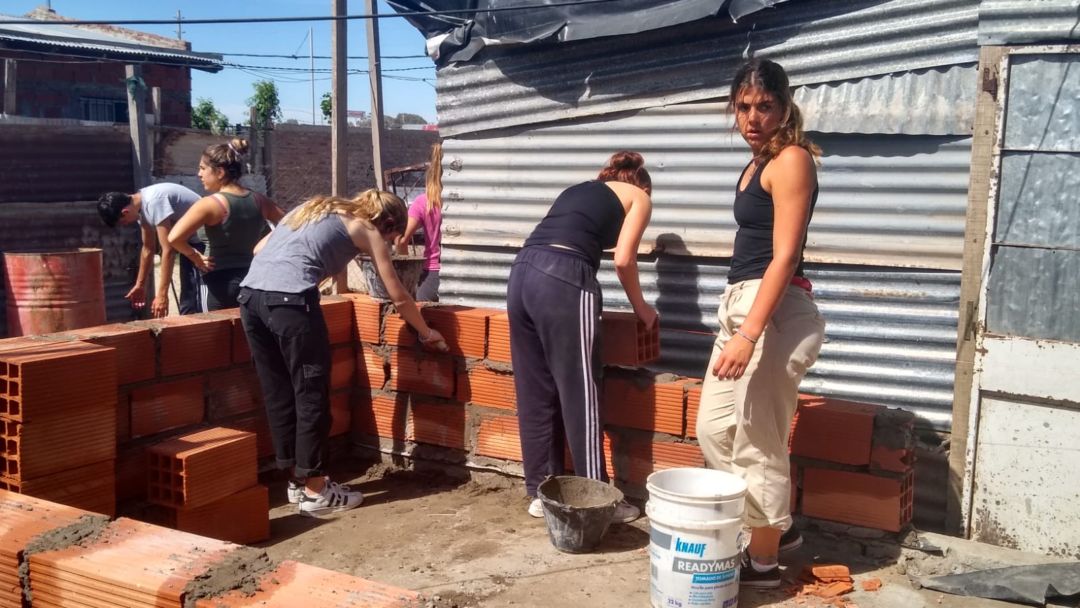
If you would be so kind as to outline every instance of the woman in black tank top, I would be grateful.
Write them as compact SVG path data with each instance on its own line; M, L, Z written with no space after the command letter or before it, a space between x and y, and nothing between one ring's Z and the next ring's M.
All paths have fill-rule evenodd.
M810 217L817 195L816 160L821 151L803 135L800 112L791 97L787 76L777 63L755 59L742 66L733 80L729 101L739 131L753 154L736 187L734 210L738 228L727 286L719 312L720 329L705 376L697 424L700 444L710 467L730 471L747 481L746 522L753 531L740 576L740 585L772 588L780 585L777 557L781 550L797 547L802 539L791 526L789 498L791 486L786 440L797 404L798 384L816 358L824 336L824 323L810 295L810 284L802 275L802 256Z

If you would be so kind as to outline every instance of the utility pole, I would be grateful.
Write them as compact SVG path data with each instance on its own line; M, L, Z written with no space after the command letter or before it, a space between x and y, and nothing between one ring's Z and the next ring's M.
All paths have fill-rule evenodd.
M370 84L371 89L372 141L373 164L375 175L376 187L381 190L385 189L381 151L383 124L383 102L381 82L381 71L377 11L377 0L365 0L366 10L370 16L367 20L367 38Z
M341 17L347 16L347 0L333 0L333 16L340 18L333 20L332 33L332 123L331 136L332 158L332 195L337 196L347 196L347 71L346 67L347 53L347 21Z
M182 23L181 12L178 8L176 15L177 21L177 39L182 40Z
M312 124L314 125L318 124L317 120L316 107L314 68L313 43L313 28L309 28L309 51L310 71L311 93L312 119Z

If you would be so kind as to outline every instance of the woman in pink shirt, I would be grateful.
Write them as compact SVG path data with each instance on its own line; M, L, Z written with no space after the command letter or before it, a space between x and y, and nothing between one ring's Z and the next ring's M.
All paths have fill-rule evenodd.
M397 239L397 250L400 255L408 252L408 245L417 229L423 227L425 265L417 290L415 300L438 302L439 274L441 263L442 171L442 143L435 143L432 147L430 161L426 174L426 191L414 199L408 208L408 220L405 232Z

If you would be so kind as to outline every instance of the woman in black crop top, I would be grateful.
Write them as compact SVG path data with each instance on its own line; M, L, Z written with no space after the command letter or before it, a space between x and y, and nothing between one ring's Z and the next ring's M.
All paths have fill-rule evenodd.
M803 133L801 115L791 96L788 79L782 67L772 61L753 59L739 69L732 82L729 101L740 133L749 145L753 156L736 186L734 208L738 226L728 282L718 313L720 328L705 375L697 423L699 441L709 466L737 474L747 482L746 523L753 529L739 584L756 587L779 587L778 553L800 546L802 538L791 526L790 479L787 437L797 404L798 385L816 359L824 336L824 323L810 295L810 283L802 275L802 261L807 229L817 196L816 160L821 151Z
M537 225L514 262L508 282L507 304L520 434L527 494L532 498L527 511L535 517L543 517L542 505L536 497L537 486L549 475L564 475L564 438L568 440L575 474L608 482L604 457L600 390L601 360L600 335L602 296L597 277L602 251L613 248L616 273L637 316L650 328L658 321L656 312L642 297L636 259L638 246L651 215L651 180L640 154L620 151L611 157L595 180L572 186L558 196L544 219ZM629 522L639 516L638 508L623 501L616 508L614 521Z

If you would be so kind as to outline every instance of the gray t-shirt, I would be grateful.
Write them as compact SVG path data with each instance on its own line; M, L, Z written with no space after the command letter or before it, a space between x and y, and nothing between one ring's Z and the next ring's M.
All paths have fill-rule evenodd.
M295 231L286 224L295 210L286 215L269 237L261 250L254 258L241 286L259 290L289 293L300 293L316 288L321 280L344 270L349 261L359 254L359 250L353 242L340 215L332 214L305 224Z
M139 221L151 227L160 226L165 220L171 220L175 223L201 196L186 187L176 184L163 182L145 187L139 190L142 200ZM188 241L194 245L200 242L196 232Z

